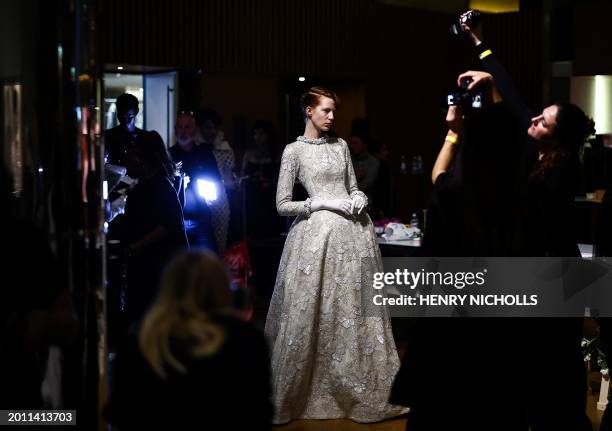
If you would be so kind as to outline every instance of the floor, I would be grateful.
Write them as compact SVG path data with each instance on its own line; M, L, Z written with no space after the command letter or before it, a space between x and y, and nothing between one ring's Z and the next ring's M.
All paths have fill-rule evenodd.
M274 427L274 431L402 431L406 430L407 420L402 418L371 424L360 424L347 420L328 420L324 421L318 420L310 420L294 421L286 425ZM593 425L593 431L598 431L603 412L596 409L598 394L593 394L588 397L587 413Z
M404 417L371 424L361 424L348 420L303 420L293 421L288 424L274 427L274 431L402 431L406 430L408 420ZM597 403L599 396L598 391L588 395L587 404L587 414L591 420L593 427L593 431L598 431L603 412L597 409ZM267 307L267 302L261 301L256 301L254 309L254 322L263 329ZM601 375L598 373L589 373L589 383L597 383L601 381ZM402 358L406 348L405 343L399 342L397 347L399 355Z
M294 421L286 425L274 427L274 431L402 431L406 430L407 423L407 419L400 418L372 424L360 424L347 420L328 420L324 421L310 420ZM593 425L593 431L598 431L603 412L596 409L599 393L593 393L588 396L587 405L587 413ZM599 377L599 373L591 373L589 380L596 381Z

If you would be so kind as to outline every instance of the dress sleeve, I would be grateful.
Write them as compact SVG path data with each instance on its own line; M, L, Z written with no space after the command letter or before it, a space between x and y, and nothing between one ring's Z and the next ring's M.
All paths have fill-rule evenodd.
M358 195L363 197L366 201L366 207L367 205L367 196L363 192L359 190L356 178L354 169L349 151L348 146L344 140L340 140L343 144L346 164L347 167L345 176L345 180L347 191L351 198Z
M310 213L310 198L304 201L292 201L294 184L299 172L299 161L294 146L288 145L283 152L277 188L276 203L278 213L282 216L300 216L309 217Z

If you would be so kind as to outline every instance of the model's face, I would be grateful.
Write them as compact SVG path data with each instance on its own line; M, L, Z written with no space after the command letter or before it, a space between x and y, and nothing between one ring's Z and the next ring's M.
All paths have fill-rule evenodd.
M175 132L178 144L188 144L194 139L196 132L196 125L195 120L192 116L184 115L180 115L177 119L175 127Z
M333 99L326 97L321 97L317 106L313 107L306 107L306 115L313 124L315 128L322 132L328 132L333 124L336 107Z
M557 105L551 105L543 110L541 114L531 119L532 123L527 132L530 137L537 141L549 140L552 136L556 125L556 119L558 111Z

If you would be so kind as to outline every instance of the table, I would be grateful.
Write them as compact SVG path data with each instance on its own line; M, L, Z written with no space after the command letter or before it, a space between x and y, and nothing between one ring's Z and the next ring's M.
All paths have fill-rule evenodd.
M415 240L393 241L386 241L382 238L378 238L377 240L383 257L401 257L412 256L417 255L419 251L421 246L422 240Z

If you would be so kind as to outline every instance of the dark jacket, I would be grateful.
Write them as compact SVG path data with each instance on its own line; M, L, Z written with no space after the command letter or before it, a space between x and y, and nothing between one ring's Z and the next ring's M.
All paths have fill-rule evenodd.
M185 375L167 366L167 379L163 380L153 371L139 350L136 333L132 333L120 347L113 367L110 396L106 411L109 421L123 430L163 429L211 429L236 429L263 430L270 429L272 413L269 356L264 336L250 324L228 316L217 316L212 319L225 330L226 338L219 351L212 356L194 359L188 354L189 346L181 342L173 343L173 352L188 370Z

